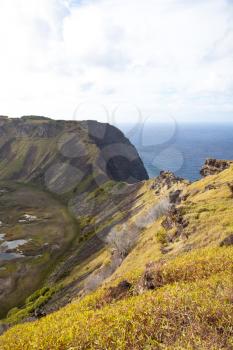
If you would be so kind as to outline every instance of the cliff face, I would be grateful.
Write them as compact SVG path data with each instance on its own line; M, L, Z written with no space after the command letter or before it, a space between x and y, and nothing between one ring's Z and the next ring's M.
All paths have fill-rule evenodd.
M38 117L23 117L20 119L8 119L4 118L0 120L0 179L5 180L12 180L38 183L57 193L64 193L73 190L82 184L85 178L87 185L95 186L95 183L99 184L109 180L124 181L130 183L134 183L148 178L147 173L139 156L135 148L123 134L120 130L108 124L104 124L93 121L57 121L46 118Z

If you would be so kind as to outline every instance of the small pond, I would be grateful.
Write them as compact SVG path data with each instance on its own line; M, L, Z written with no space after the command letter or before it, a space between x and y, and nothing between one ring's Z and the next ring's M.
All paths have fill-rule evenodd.
M0 262L3 261L7 261L24 257L24 255L17 252L8 252L8 250L13 250L27 243L29 241L27 240L22 240L24 239L18 240L8 241L4 241L5 234L0 234Z
M0 253L0 262L3 261L8 261L24 257L22 254L16 253Z
M28 242L26 241L28 240L16 240L12 241L6 241L3 243L2 243L0 247L2 247L6 250L13 249L19 248L18 247L23 245Z

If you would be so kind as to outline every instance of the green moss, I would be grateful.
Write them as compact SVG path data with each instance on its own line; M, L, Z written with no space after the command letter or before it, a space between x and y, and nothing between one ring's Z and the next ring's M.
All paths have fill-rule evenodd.
M28 304L33 302L40 297L45 295L50 289L49 287L43 287L42 289L38 290L29 297L26 300L26 304Z

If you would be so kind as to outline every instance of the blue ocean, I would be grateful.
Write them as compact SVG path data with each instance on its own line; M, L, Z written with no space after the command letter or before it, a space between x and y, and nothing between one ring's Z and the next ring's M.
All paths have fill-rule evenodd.
M172 171L178 176L194 181L200 178L200 170L202 166L207 158L228 159L233 159L233 124L205 124L149 124L131 125L127 124L119 126L121 129L130 140L136 147L146 167L150 177L154 177L158 175L161 170L168 170Z

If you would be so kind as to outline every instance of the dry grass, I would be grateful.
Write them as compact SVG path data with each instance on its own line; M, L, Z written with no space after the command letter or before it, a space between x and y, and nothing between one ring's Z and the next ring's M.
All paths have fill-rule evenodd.
M136 296L128 297L123 300L103 305L100 309L100 301L104 299L105 289L102 289L80 301L75 302L37 322L16 326L3 335L0 339L0 350L54 350L77 349L132 349L136 350L143 349L209 349L213 350L222 349L232 349L233 341L233 306L232 302L233 282L232 266L233 262L233 248L217 248L215 249L196 251L177 258L162 267L162 273L165 279L162 288Z

